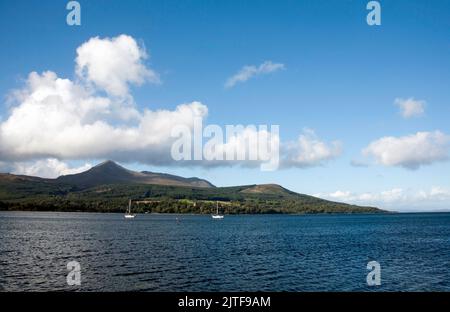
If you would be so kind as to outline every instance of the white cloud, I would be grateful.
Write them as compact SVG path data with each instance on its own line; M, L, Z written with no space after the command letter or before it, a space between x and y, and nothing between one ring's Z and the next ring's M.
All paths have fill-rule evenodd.
M247 166L259 165L267 160L260 157L254 161L226 161L176 162L171 155L171 147L176 138L172 137L172 129L176 126L185 125L192 133L195 119L205 120L208 114L208 107L196 101L179 105L174 110L163 110L137 109L132 97L128 92L128 83L140 83L148 78L150 71L142 66L143 53L131 37L123 35L112 39L92 38L78 49L77 69L83 77L74 81L59 77L55 72L30 73L24 87L11 93L11 110L0 122L0 167L10 171L50 176L70 170L57 161L92 159L112 159L123 162L136 162L155 165L204 166L242 165ZM297 141L285 144L281 143L278 134L270 135L270 141L287 148L288 154L281 157L282 166L310 167L323 164L324 161L337 157L340 153L340 142L325 143L319 140L312 130L306 130ZM253 143L255 137L267 135L265 131L246 129L243 133L237 134L218 146L218 150L225 152L235 149L248 155L259 147ZM257 69L259 73L269 72L279 69L283 65L266 62ZM108 61L102 60L112 55L112 59ZM103 87L107 94L99 92ZM98 88L92 88L91 83L95 84ZM38 160L35 165L30 162Z
M447 160L449 156L450 136L438 131L432 132L417 132L416 134L400 137L384 137L372 142L363 150L363 154L367 156L373 156L379 164L389 166L399 166L410 169L417 169L423 165L428 165L437 162Z
M93 166L91 164L87 163L79 167L71 168L65 163L53 158L47 158L49 159L44 159L33 162L21 162L13 164L13 168L12 173L17 174L33 176L36 176L44 178L55 178L64 175L79 173L88 170Z
M263 127L236 125L238 126L230 126L226 127L224 141L210 148L205 148L205 159L226 159L220 163L215 160L206 165L224 165L237 164L248 167L259 166L263 170L278 170L280 157L279 153L280 141L278 127ZM208 142L205 147L209 145Z
M280 63L273 63L270 61L266 61L258 66L251 65L253 66L245 66L237 73L228 79L225 85L226 88L230 88L234 86L240 82L244 82L257 75L265 74L273 72L280 70L285 69L285 65Z
M107 38L101 39L98 37L92 38L77 49L77 53L76 62L77 66L76 70L78 75L88 81L92 82L98 87L115 96L126 96L128 93L128 84L132 83L139 85L146 81L157 83L161 82L160 81L158 74L145 66L143 62L148 56L144 48L139 46L133 37L125 35L121 35L114 38Z
M413 98L404 99L402 98L396 98L394 102L394 104L398 106L400 109L400 114L401 114L403 118L407 118L418 117L423 115L425 111L426 102L422 100L416 100Z
M441 187L432 187L428 190L422 190L395 188L379 192L353 193L349 191L338 191L330 193L323 193L315 194L315 196L334 201L344 202L352 204L368 206L375 206L382 209L401 211L423 211L450 210L448 203L450 200L450 189Z
M181 104L173 110L148 110L138 111L132 103L111 98L98 96L89 89L68 79L62 79L52 72L45 72L41 75L34 72L29 75L26 86L14 94L17 102L4 122L0 124L0 159L16 162L20 162L43 158L70 159L114 159L120 161L134 161L156 165L167 165L175 163L170 153L172 144L177 139L171 136L171 132L174 126L185 125L193 132L195 118L205 119L208 113L208 108L200 102ZM259 153L257 159L248 161L252 151L258 151L257 137L266 137L276 146L280 145L286 154L281 156L281 167L309 167L321 165L326 161L338 157L342 149L339 142L326 143L320 140L312 130L305 129L296 142L281 143L278 134L274 135L259 129L245 128L243 132L233 136L217 147L216 152L226 153L231 150L243 152L247 156L245 160L227 161L177 162L176 165L192 165L211 166L236 165L254 166L266 162L268 158L262 159Z
M175 110L160 110L154 111L147 109L140 112L127 102L116 102L111 98L95 96L88 89L67 79L58 78L54 72L46 72L41 75L34 73L30 74L27 85L24 89L16 93L19 104L13 108L8 118L0 126L0 159L26 160L42 157L51 157L61 159L112 158L116 155L121 158L133 157L133 153L139 153L144 160L150 162L167 162L171 154L164 152L173 140L170 134L173 125L184 124L191 128L195 115L204 118L207 114L207 107L198 102L179 105Z
M309 167L322 165L325 162L337 158L342 152L342 144L338 141L334 141L329 143L321 141L312 129L304 129L302 134L299 135L297 141L284 144L282 148L284 152L284 166L301 167Z
M325 195L325 197L336 200L355 203L364 203L368 204L378 202L390 202L395 201L400 199L404 196L402 188L394 188L394 189L383 191L379 193L366 193L354 194L349 191L338 191Z
M429 196L431 196L443 201L450 200L450 189L446 189L441 187L432 187L430 193L429 191Z

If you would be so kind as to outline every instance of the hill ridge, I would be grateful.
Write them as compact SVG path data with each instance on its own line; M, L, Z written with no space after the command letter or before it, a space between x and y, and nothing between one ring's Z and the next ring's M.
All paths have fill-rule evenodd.
M135 207L136 212L197 213L211 213L215 211L216 202L220 203L225 213L287 213L291 214L306 213L378 213L383 211L374 207L364 207L330 201L291 191L278 184L260 184L223 187L216 187L209 182L198 178L185 178L169 174L159 173L153 173L148 171L138 172L127 169L112 161L106 161L81 173L62 176L55 179L46 179L35 177L6 174L0 174L0 210L84 211L89 212L119 212L124 211L129 199L142 203Z

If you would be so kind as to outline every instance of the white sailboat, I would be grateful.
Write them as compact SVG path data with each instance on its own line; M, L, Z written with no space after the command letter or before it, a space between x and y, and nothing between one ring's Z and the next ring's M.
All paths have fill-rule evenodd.
M224 217L224 215L219 214L218 205L218 201L216 201L216 214L213 214L212 217L214 219L223 219Z
M124 216L126 220L127 219L130 219L135 218L136 215L131 213L131 200L130 198L128 208Z

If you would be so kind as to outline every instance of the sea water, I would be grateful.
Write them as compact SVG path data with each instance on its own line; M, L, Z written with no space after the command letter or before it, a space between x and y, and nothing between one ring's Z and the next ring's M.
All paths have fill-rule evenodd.
M50 291L54 290L105 291L450 291L450 213L334 215L227 215L223 220L213 220L210 216L200 215L142 214L131 220L125 220L122 214L35 212L0 212L0 291ZM366 279L369 272L367 265L371 260L380 263L381 286L368 286ZM67 285L68 270L67 262L76 261L80 266L80 285Z

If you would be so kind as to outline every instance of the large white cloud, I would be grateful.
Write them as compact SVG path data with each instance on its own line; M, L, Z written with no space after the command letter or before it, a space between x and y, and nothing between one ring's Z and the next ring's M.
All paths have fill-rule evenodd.
M394 104L398 106L400 110L400 114L401 114L403 118L409 118L422 116L424 114L426 102L422 100L416 100L413 98L404 99L402 98L396 98L394 102Z
M263 74L271 73L285 68L285 65L280 63L274 63L270 61L266 61L258 66L250 65L252 66L245 66L239 70L236 74L231 77L226 81L225 86L226 88L230 88L234 86L238 83L244 82L255 76Z
M383 165L390 166L399 166L410 169L417 169L423 165L428 165L437 162L449 159L450 136L438 131L432 132L417 132L416 134L400 137L394 137L390 136L381 138L371 143L363 150L363 154L374 157L377 162Z
M53 71L40 74L34 72L29 75L26 86L16 94L17 105L13 107L9 116L0 126L0 159L21 162L39 158L74 159L115 159L121 161L135 161L157 165L167 165L175 162L170 153L172 144L177 139L172 136L172 129L176 126L184 125L193 133L195 118L199 119L203 122L208 113L208 108L200 102L181 104L173 110L147 110L139 111L130 103L112 98L95 95L91 90L68 79L59 78ZM200 162L181 162L176 164L187 165L216 166L238 164L248 166L260 165L270 159L261 157L261 143L257 139L265 138L264 142L268 142L267 150L280 145L284 154L279 159L283 167L307 167L316 166L339 155L341 150L339 142L326 143L320 140L312 130L306 130L301 134L296 142L281 143L278 133L274 134L267 130L244 126L243 131L228 136L224 133L224 141L216 146L215 152L225 155L231 151L245 155L245 159L235 158L235 161L220 161L204 159ZM252 153L258 156L254 159L249 159Z
M196 101L179 105L174 110L162 110L138 109L128 89L130 83L140 83L152 77L156 79L156 74L142 64L146 54L133 38L125 35L110 39L92 38L77 49L76 69L82 79L72 80L60 77L54 72L30 73L24 87L12 93L13 104L7 116L0 124L0 162L3 162L2 168L8 168L15 172L52 176L58 173L67 172L70 168L60 161L91 159L112 159L124 162L130 161L156 165L213 166L236 165L253 166L268 162L260 155L249 162L249 156L262 146L258 143L254 144L256 137L264 137L288 152L280 158L283 167L308 167L318 165L339 155L340 147L338 143L327 144L319 140L311 130L299 136L298 142L281 143L278 133L272 134L260 129L248 127L241 132L228 137L216 147L215 153L235 151L248 156L244 159L229 161L208 160L176 162L171 154L171 148L177 138L172 136L172 130L181 125L194 132L194 121L200 119L205 126L204 121L208 114L208 107ZM262 73L279 69L281 65L268 62L261 65L257 71ZM30 162L34 160L43 160L34 166Z
M158 110L154 111L147 109L141 112L137 111L133 106L125 102L116 102L110 98L96 96L83 87L67 79L58 78L54 72L46 72L41 75L34 73L30 74L27 85L24 89L17 93L19 104L13 108L9 116L0 126L0 157L4 159L23 160L41 157L54 157L59 159L110 158L116 154L121 158L132 157L128 154L139 151L142 157L149 162L167 162L170 155L167 151L164 159L159 158L173 141L170 131L174 125L184 124L191 128L195 115L203 119L207 114L207 107L199 102L195 102L179 105L174 111L164 110Z
M154 71L145 66L143 62L148 56L144 48L139 46L134 38L126 35L121 35L112 39L106 38L102 39L97 37L92 38L77 49L77 56L76 60L77 68L77 74L82 77L93 83L110 94L116 96L124 96L128 94L128 84L132 83L140 85L147 80L156 83L160 82L158 74Z

